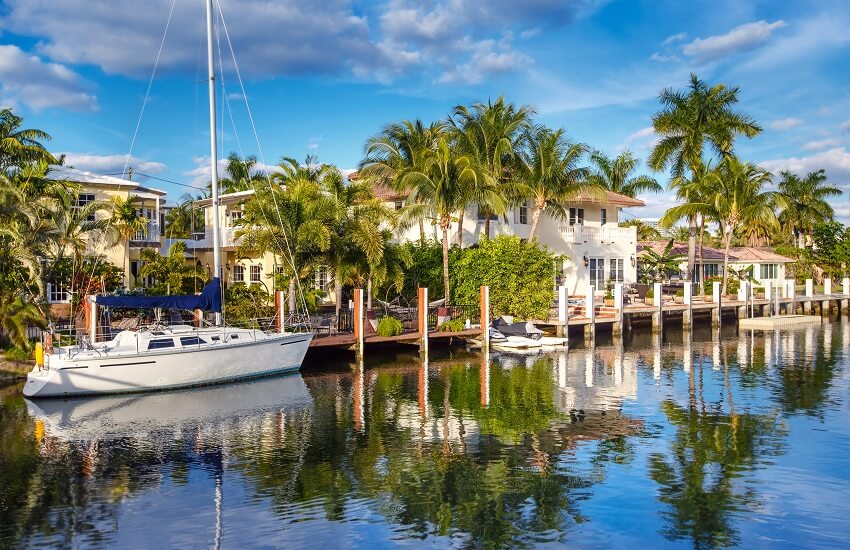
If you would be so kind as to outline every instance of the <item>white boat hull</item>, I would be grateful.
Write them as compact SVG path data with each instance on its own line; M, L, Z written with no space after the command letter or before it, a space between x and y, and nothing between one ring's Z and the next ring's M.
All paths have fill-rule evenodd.
M162 351L151 351L144 354L101 356L83 359L69 360L52 356L46 371L36 367L29 373L23 394L28 397L49 397L151 391L211 384L290 371L299 370L313 334L279 334L259 340L225 345Z

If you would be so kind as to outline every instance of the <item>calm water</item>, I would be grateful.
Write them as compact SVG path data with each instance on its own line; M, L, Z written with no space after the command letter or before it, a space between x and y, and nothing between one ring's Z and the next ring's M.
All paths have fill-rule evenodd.
M466 546L687 547L847 547L850 513L850 324L835 323L796 331L748 334L697 332L690 338L666 334L664 342L637 333L621 347L602 343L595 349L523 356L496 353L489 359L463 351L433 355L426 365L415 354L373 359L361 368L339 362L298 375L190 391L66 401L25 402L17 385L0 389L0 547L148 547L173 548Z

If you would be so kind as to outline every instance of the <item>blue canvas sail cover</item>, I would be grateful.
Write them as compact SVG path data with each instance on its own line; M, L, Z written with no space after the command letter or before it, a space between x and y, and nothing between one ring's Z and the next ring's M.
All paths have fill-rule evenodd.
M121 296L96 296L96 304L108 307L120 307L138 309L157 308L191 310L199 310L213 312L222 312L220 279L216 277L204 286L201 294L197 295L142 296L127 295Z

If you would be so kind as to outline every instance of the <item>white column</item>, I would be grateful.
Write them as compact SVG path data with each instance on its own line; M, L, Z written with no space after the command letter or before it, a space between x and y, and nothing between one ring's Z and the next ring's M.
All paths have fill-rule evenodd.
M594 288L592 285L588 285L586 292L585 306L586 308L586 317L590 320L591 324L595 323L595 316L594 293Z
M806 279L805 282L805 297L809 297L813 296L813 280L811 279Z
M745 301L748 295L748 281L740 281L737 295L738 301Z
M842 281L842 291L844 295L850 295L850 278L845 277Z
M771 304L773 292L773 283L774 282L770 281L764 285L765 291L765 298L769 306Z
M568 301L567 290L566 286L562 285L558 287L558 321L566 325L567 321L568 309Z
M717 284L716 280L715 282L712 286L712 301L715 305L720 303L720 297L721 285Z
M824 281L824 294L828 296L833 294L832 293L832 282L831 278L825 278Z
M621 311L623 308L623 283L618 283L614 285L614 304L616 309Z
M692 306L693 296L693 283L690 281L685 281L684 284L684 304L688 306Z

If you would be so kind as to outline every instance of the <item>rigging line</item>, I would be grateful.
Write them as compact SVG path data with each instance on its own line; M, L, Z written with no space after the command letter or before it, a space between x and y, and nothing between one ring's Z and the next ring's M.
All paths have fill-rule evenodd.
M226 106L233 131L238 150L241 157L245 156L239 137L225 83L223 64L223 56L221 52L220 34L216 25L216 34L219 59L219 78L221 86L222 96L221 134L222 138L222 159L223 157L224 117L224 110Z
M244 87L244 84L232 44L219 0L216 0L216 4L234 65L235 72L237 77L246 107L247 112L258 149L260 159L264 166L266 165L264 154L261 146L253 116ZM266 173L266 176L273 201L278 217L285 243L290 265L293 271L293 275L305 314L308 314L307 306L291 247L283 222L270 174ZM264 209L260 208L266 218L267 223L271 224L270 220L266 217ZM272 231L273 240L276 239ZM283 246L280 252L284 252Z
M132 153L141 125L145 110L146 105L148 101L164 45L176 2L176 0L172 0L171 6L166 23L161 41L156 57L155 62L142 105L128 153L125 159L124 167L122 173L122 178L126 174Z
M207 189L205 188L183 183L155 176L137 171L136 170L135 174L144 177L180 186L194 189L204 191ZM108 173L102 175L117 175L120 173Z

